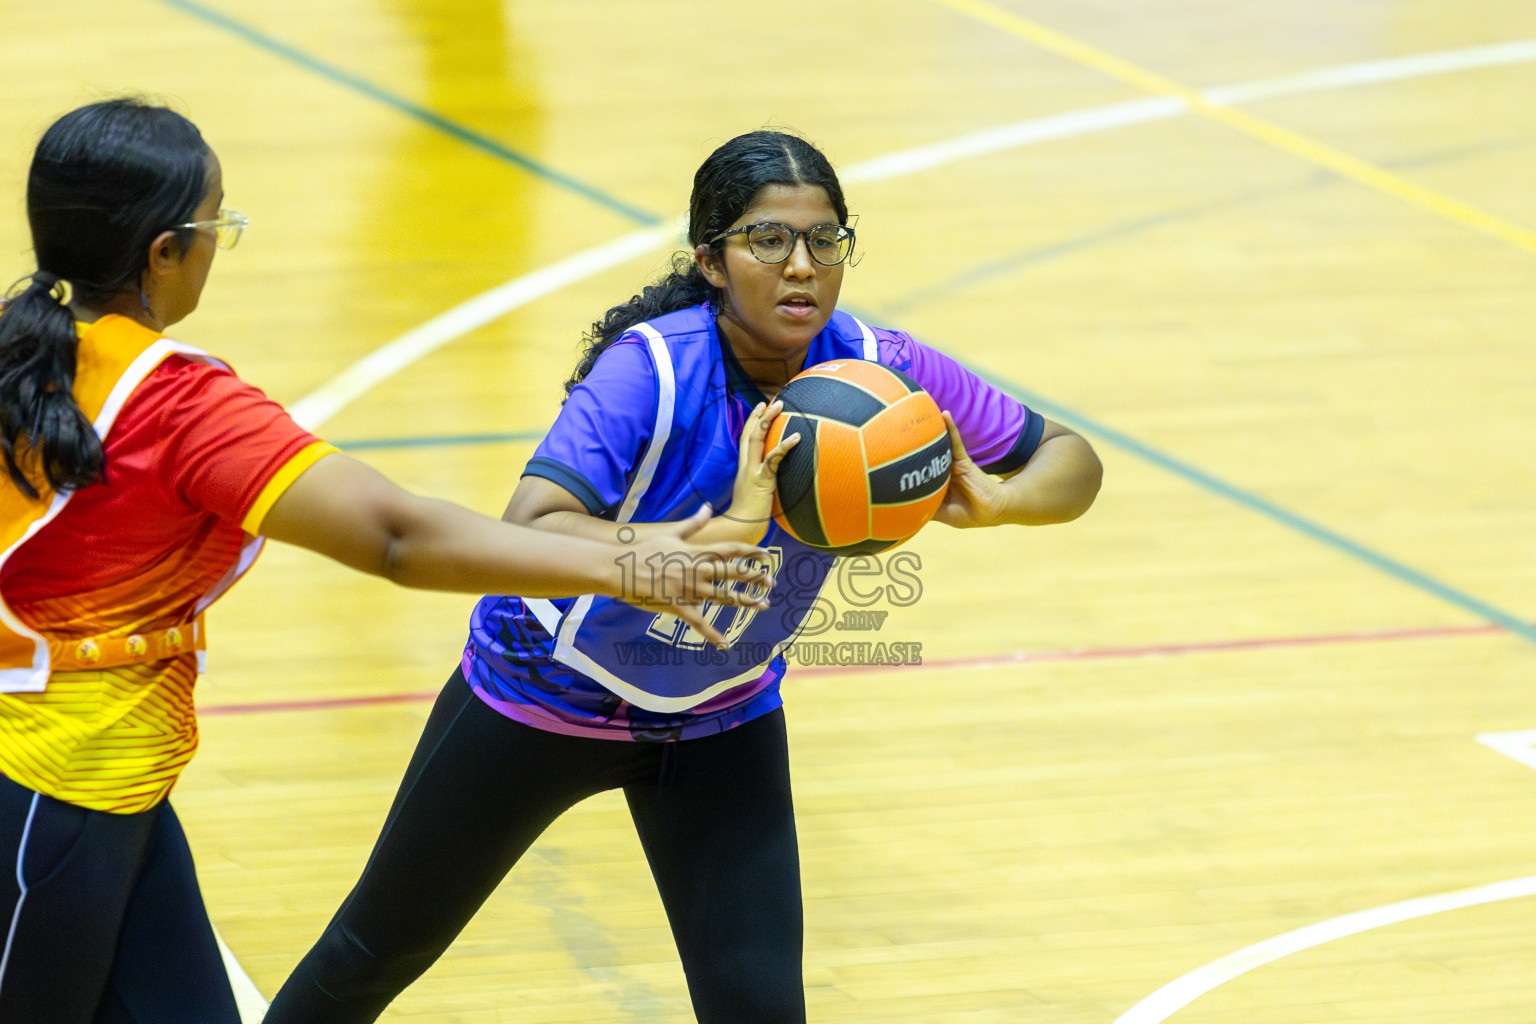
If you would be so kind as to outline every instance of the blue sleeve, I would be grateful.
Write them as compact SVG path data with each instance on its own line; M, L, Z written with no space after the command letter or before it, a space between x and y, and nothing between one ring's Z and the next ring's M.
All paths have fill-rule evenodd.
M624 337L603 352L586 378L575 387L523 474L546 478L572 492L592 515L609 516L618 509L654 430L658 404L656 376L649 352L641 339Z

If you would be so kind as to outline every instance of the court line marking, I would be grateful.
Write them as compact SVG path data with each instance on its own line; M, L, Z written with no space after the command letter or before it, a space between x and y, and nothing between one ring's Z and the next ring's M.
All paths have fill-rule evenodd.
M867 665L794 667L791 680L828 676L952 669L982 669L1043 663L1158 657L1173 657L1243 651L1493 635L1504 631L1499 627L1491 625L1423 627L1319 635L1073 649L1035 652L1019 651L997 654L926 660L918 665ZM438 696L438 690L388 694L208 705L197 709L200 716L218 716L340 709L432 701Z
M252 980L239 963L221 935L215 930L214 935L231 983L242 1024L259 1024L269 1005Z
M366 450L379 450L409 448L470 446L536 442L541 441L547 433L547 429L536 431L521 431L485 434L437 435L425 435L338 441L329 442L338 448L346 451Z
M480 294L444 312L373 351L289 407L290 415L302 426L313 432L353 401L413 363L462 336L526 304L650 252L677 236L675 227L642 229L562 260Z
M993 129L869 162L861 179L852 167L844 181L874 181L1029 143L1107 129L1196 111L1354 179L1532 249L1536 236L1346 154L1229 108L1234 104L1291 95L1530 61L1536 54L1536 41L1526 40L1357 63L1307 73L1197 91L976 0L934 0L1159 96L1153 98ZM486 135L421 106L195 0L160 0L280 57L393 108L472 147L517 166L644 225L657 225L661 219L558 171Z
M881 157L850 168L843 179L854 182L878 181L1017 147L1180 116L1192 110L1191 95L1171 95L1147 98L1004 125ZM1195 94L1208 105L1221 106L1520 63L1536 60L1536 39L1532 39L1348 64L1292 75L1210 88Z
M1490 67L1523 63L1536 59L1536 40L1528 39L1451 50L1393 57L1205 90L1200 94L1208 102L1219 106L1259 101L1317 91L1329 91L1340 88L1384 83Z
M1337 917L1270 938L1220 958L1163 986L1116 1019L1115 1024L1159 1024L1200 996L1256 968L1282 958L1345 937L1405 921L1484 904L1536 895L1536 876L1528 876L1461 890L1411 899Z
M1258 967L1284 957L1353 934L1436 913L1536 894L1536 876L1436 896L1424 897L1339 917L1291 932L1242 949L1172 981L1130 1008L1114 1024L1159 1024L1203 994ZM920 667L983 667L1024 662L1073 660L1090 657L1131 657L1267 647L1489 633L1492 627L1448 627L1277 640L1257 640L1029 654L1021 651L1009 656L932 662ZM201 715L217 715L310 710L426 702L436 698L436 691L405 694L238 705L217 705L200 709ZM228 970L244 1024L258 1024L268 1004L220 936L215 935ZM1478 734L1477 741L1536 769L1536 730ZM797 677L858 671L857 667L842 669L808 669L797 672Z
M898 317L935 299L950 298L962 291L1017 272L1032 265L1064 257L1077 252L1123 242L1143 232L1169 225L1182 225L1259 201L1279 199L1317 188L1319 176L1329 172L1313 168L1311 176L1288 183L1257 187L1087 229L1082 233L957 269L949 279L918 287L879 305L882 320ZM1418 154L1386 162L1390 169L1431 166L1485 153L1506 150L1515 144L1524 149L1530 146L1532 136L1528 132L1518 139Z
M1514 731L1481 733L1474 737L1478 742L1528 767L1536 769L1536 729Z
M685 235L686 218L677 218L670 227L639 231L579 253L465 301L379 348L290 406L298 423L313 431L374 386L459 337L537 299L646 254ZM1003 126L879 157L850 166L840 177L847 184L877 182L1023 146L1099 132L1185 113L1191 108L1187 96L1153 98L1083 110ZM1536 39L1350 64L1307 73L1215 88L1205 94L1235 102L1246 95L1267 98L1536 60ZM288 46L273 40L268 47L286 53ZM180 6L190 5L192 0L160 0ZM231 22L231 29L244 35L247 30ZM318 61L313 65L330 75Z
M1434 578L1413 567L1367 547L1327 527L1292 512L1260 496L1241 489L1198 468L1135 439L1122 432L1081 415L1007 379L972 365L972 371L1047 416L1076 426L1168 472L1263 515L1299 533L1341 551L1406 584L1463 609L1530 642L1536 643L1536 625Z
M596 188L546 165L484 134L443 116L265 33L222 12L192 0L158 0L165 4L229 32L254 45L333 82L347 87L385 105L482 152L514 165L642 225L656 225L661 219Z
M1210 99L1210 95L1190 88L1108 52L980 0L932 0L1063 58L1162 98L1183 100L1190 112L1226 125L1276 148L1424 210L1536 253L1536 234L1461 201L1424 186L1346 152L1229 105L1231 91L1225 103Z

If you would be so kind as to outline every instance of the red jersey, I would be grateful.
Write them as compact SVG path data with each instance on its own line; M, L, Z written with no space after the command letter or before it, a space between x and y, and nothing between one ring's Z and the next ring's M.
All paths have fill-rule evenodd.
M53 495L30 532L0 554L0 597L22 633L45 638L53 660L41 691L0 693L0 771L25 786L82 806L121 812L144 810L164 798L197 746L192 690L200 659L191 642L170 649L185 652L157 658L142 638L200 632L200 615L255 559L261 520L289 483L332 448L299 427L276 403L200 353L174 345L129 389L104 435L105 480L65 495ZM145 345L148 359L164 340L120 317L106 317L81 333L81 371L97 347ZM2 480L4 512L16 506L19 492ZM102 650L144 654L136 660L100 655ZM104 667L88 669L93 651Z

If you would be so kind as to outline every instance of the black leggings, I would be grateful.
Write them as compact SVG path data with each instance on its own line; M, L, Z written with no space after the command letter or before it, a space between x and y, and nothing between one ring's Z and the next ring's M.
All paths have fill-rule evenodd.
M47 797L0 776L0 939L0 1024L240 1024L239 1013L196 880L190 851L178 820L168 802L138 814L115 814L85 809Z
M715 736L663 744L569 737L515 723L483 704L456 671L438 699L362 877L272 1004L264 1024L355 1024L374 1021L390 1001L438 958L530 845L561 813L592 794L622 787L678 946L697 1019L702 1024L796 1024L805 1020L802 974L803 917L783 715L779 711Z

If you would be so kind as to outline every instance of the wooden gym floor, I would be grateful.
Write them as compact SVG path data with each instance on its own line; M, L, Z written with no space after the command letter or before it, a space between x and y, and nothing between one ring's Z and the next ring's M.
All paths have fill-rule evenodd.
M1536 476L1536 304L1536 7L1511 0L1228 0L863 0L788 8L741 1L59 0L7 7L0 43L0 249L13 279L32 269L21 200L27 159L43 126L74 105L129 89L168 99L198 122L223 160L229 204L253 220L239 249L219 256L203 306L175 335L220 354L319 431L410 486L498 514L556 404L583 328L663 267L695 167L719 141L766 124L794 127L821 145L844 173L865 258L846 278L844 307L937 345L1094 441L1108 466L1103 496L1085 519L1061 528L920 535L920 596L856 639L921 643L921 669L799 670L786 684L804 859L809 1009L817 1022L1531 1022L1536 1004ZM210 670L200 686L204 747L176 792L211 909L255 1018L357 876L429 705L459 652L472 598L401 592L294 550L276 549L213 614ZM441 962L385 1014L394 1022L680 1022L692 1020L668 931L620 798L593 799L555 825Z

